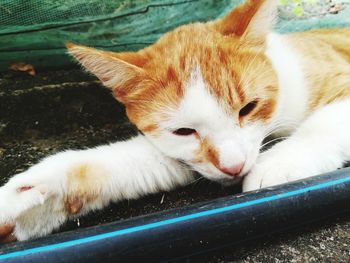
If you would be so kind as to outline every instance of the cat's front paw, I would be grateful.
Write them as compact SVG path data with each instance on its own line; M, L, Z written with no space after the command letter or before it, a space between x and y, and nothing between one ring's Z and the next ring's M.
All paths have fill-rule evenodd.
M50 204L55 197L46 184L31 182L31 174L21 174L12 179L4 186L0 188L0 227L3 231L3 240L13 239L24 240L29 238L41 236L47 232L47 227L42 225L42 223L45 218L52 217L45 209L50 210ZM13 231L7 236L4 234L10 225L14 226Z
M293 180L295 173L296 169L291 161L281 158L281 156L269 154L261 157L258 161L249 174L244 178L243 185L243 191L250 191L281 184L286 183Z
M0 188L0 223L7 223L12 221L28 210L39 205L42 205L49 196L49 194L47 186L42 184L37 185L25 184L19 184L17 185L12 182Z
M60 183L54 181L48 176L40 178L38 175L30 172L26 172L12 178L8 183L0 188L0 242L9 242L16 239L23 240L40 237L49 234L67 220L68 216L79 212L82 207L81 202L76 198L70 203ZM13 225L13 229L9 228Z
M243 182L243 191L249 191L281 184L294 181L337 169L341 166L341 161L334 155L329 156L329 154L323 152L316 147L306 142L300 141L290 141L286 140L276 145L271 149L261 154L256 164L251 171L245 178Z

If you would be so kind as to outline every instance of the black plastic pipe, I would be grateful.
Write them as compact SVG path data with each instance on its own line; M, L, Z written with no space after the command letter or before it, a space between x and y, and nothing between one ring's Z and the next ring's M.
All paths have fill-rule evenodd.
M350 167L334 172L283 185L234 196L230 196L181 208L139 217L104 225L70 232L57 234L34 241L13 243L0 248L0 262L31 262L35 263L66 262L104 262L127 262L136 261L149 262L178 260L192 255L221 247L230 244L238 243L288 228L295 227L350 210Z

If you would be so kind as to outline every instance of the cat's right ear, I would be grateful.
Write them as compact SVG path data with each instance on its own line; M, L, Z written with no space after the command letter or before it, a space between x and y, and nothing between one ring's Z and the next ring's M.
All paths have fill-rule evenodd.
M89 47L69 43L66 44L69 54L76 58L85 69L99 78L104 85L112 90L115 97L121 102L125 104L128 102L128 98L137 87L141 81L148 77L147 75L140 65L142 65L143 61L139 54L131 52L123 53L116 53L94 49Z

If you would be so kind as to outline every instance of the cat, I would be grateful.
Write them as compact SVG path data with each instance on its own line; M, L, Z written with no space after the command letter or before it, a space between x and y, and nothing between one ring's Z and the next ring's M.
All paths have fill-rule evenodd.
M350 43L350 29L322 29L282 35L273 32L277 1L271 0L248 0L220 19L205 23L197 23L181 26L161 37L156 43L137 52L112 53L74 44L67 44L68 51L88 71L97 76L106 87L110 88L116 99L125 105L128 118L140 131L139 135L129 140L87 150L67 151L48 157L24 172L15 176L0 188L0 222L7 233L12 232L11 239L24 240L44 236L56 229L69 218L102 208L110 203L125 199L133 199L151 193L168 190L190 183L195 170L208 179L227 185L243 180L243 190L248 191L292 181L337 169L350 159ZM264 139L271 135L287 137L266 151L260 154Z

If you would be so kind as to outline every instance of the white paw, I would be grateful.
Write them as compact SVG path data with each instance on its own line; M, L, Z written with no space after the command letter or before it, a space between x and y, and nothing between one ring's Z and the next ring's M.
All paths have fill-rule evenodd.
M50 179L45 183L37 181L38 176L27 172L27 173L20 174L11 179L8 183L0 188L0 225L11 224L15 225L14 234L18 240L25 240L31 238L39 237L49 233L63 223L67 218L64 208L64 203L57 193L59 191L53 191L53 186L49 187Z
M258 189L281 184L286 183L307 176L305 171L302 175L298 176L297 177L296 172L299 170L293 167L293 164L277 156L267 155L262 158L257 163L252 170L245 178L243 182L243 191L250 191ZM299 172L303 170L300 167Z
M0 223L7 223L12 221L26 211L36 206L44 204L45 200L49 197L49 192L47 186L43 184L36 185L36 186L29 184L21 184L17 185L9 183L9 184L0 188Z
M330 156L326 153L319 151L305 142L299 141L286 140L276 145L271 149L261 154L256 164L251 171L246 177L243 182L243 191L249 191L281 184L291 182L334 170L341 167L341 160L334 155Z

